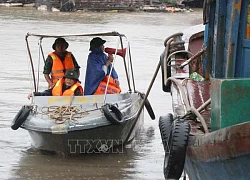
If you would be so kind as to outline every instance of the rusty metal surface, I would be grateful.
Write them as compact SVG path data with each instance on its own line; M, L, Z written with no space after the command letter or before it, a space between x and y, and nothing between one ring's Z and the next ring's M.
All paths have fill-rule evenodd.
M187 82L185 86L187 94L188 100L189 98L190 105L196 108L196 109L202 105L204 103L210 98L210 81L200 81L202 82L191 80L187 80Z
M196 109L202 105L204 103L210 98L210 81L204 81L200 82L188 79L183 81L181 80L178 81L182 84L182 85L185 91L185 94L191 106L195 107ZM180 97L180 95L178 93L174 92L173 91L178 91L177 89L173 89L173 90L172 93L172 97L174 93L177 96L172 98L177 100L174 101L175 103L176 101L176 105L179 104L179 105L181 104L180 100L178 100Z
M199 32L191 36L189 40L189 44L188 51L189 51L194 54L195 54L200 50L203 45L204 39L204 31L200 31L202 32Z
M189 145L187 149L187 156L195 160L208 161L216 159L222 159L235 157L241 154L248 153L250 152L250 144L249 146L250 138L250 122L248 122L226 128L207 134L199 136L191 136L189 141L194 143Z
M210 81L206 81L200 82L192 80L179 80L180 84L181 83L184 90L186 96L191 106L197 109L198 108L207 101L210 97ZM182 104L181 96L178 90L175 86L173 86L172 91L172 98L173 110L176 115L181 116L185 114L185 108L183 102ZM204 130L202 125L196 118L188 120L191 126L191 129L190 134L193 135L199 135L204 134ZM208 127L209 130L210 128L210 106L209 106L200 112L206 123Z

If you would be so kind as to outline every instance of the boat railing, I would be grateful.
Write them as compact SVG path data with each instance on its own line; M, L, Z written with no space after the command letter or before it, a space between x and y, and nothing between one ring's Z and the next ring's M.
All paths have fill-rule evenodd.
M181 53L187 53L193 56L193 53L190 52L186 50L178 50L180 51L176 51L172 53L168 56L166 60L168 63L167 62L168 66L172 66L171 65L172 60L170 60L171 57L176 54ZM181 65L182 67L182 63L179 67L182 68ZM186 65L183 66L184 67Z
M194 60L202 56L206 51L206 47L204 48L203 48L194 55L191 56L193 57L191 57L179 66L179 68L183 68L187 65L189 64Z
M170 50L173 51L179 50L183 48L185 42L183 41L182 40L183 33L179 32L181 33L176 33L172 35L165 39L164 44L165 48L161 58L161 62L163 73L163 82L166 86L166 81L168 77L167 69L169 57Z
M39 38L38 43L39 47L39 53L38 64L40 64L40 60L41 58L45 64L45 60L44 51L42 46L42 42L44 38L48 38L71 37L85 37L106 36L114 36L118 37L118 40L116 49L114 53L114 60L112 64L112 67L110 72L109 77L114 67L115 62L118 50L119 45L120 46L123 53L123 49L127 49L127 54L125 53L122 57L125 71L128 89L128 92L136 92L135 82L134 77L133 70L133 66L131 57L130 44L128 38L123 34L118 33L118 32L113 31L111 32L102 33L80 34L64 34L58 35L38 34L28 33L25 37L28 54L31 66L31 71L33 79L33 84L35 92L37 92L39 87L40 75L39 76L40 70L37 70L37 75L35 74L36 70L33 59L28 38L28 37L32 36L37 37ZM106 102L106 96L104 96L103 103L104 105ZM107 94L107 87L109 86L106 86L105 94ZM125 42L127 42L127 47L126 44L124 45ZM109 83L109 78L107 83L108 85Z
M205 133L209 133L208 127L205 120L201 114L201 111L205 109L211 102L211 99L208 100L197 109L195 107L191 106L185 93L185 91L183 85L184 81L188 80L189 78L189 70L184 74L188 74L188 77L184 78L180 78L184 80L182 82L179 81L175 75L171 74L171 77L168 77L168 75L167 71L169 70L168 67L172 67L176 69L182 69L187 65L198 58L199 58L205 53L206 49L207 48L202 48L200 51L195 54L192 53L184 49L183 48L185 43L182 39L183 33L177 33L170 36L164 41L164 44L165 48L162 57L163 62L160 64L164 67L162 68L163 72L163 82L166 87L172 83L176 86L177 90L179 93L181 102L184 107L184 115L180 116L179 117L179 118L184 119L188 119L188 117L195 115L199 120L203 127ZM186 61L184 57L180 62L182 63L176 63L177 59L176 60L175 55L183 55L188 54L192 56L188 59ZM172 62L174 61L175 63Z

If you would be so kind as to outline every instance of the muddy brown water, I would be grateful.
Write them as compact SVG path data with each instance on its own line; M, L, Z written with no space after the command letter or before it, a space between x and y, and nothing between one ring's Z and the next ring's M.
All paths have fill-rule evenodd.
M144 125L141 132L138 136L135 146L128 146L123 153L113 154L90 154L70 157L66 157L58 155L44 154L31 147L31 139L27 131L20 128L16 131L11 130L10 125L12 120L22 105L31 103L27 98L27 94L32 92L32 87L30 69L25 41L25 36L27 32L38 33L66 34L117 31L126 35L130 39L136 85L136 89L143 92L146 92L158 63L160 55L164 49L163 42L170 35L183 30L191 26L202 23L202 10L196 8L194 12L178 13L144 13L140 12L128 13L92 13L80 12L70 13L39 11L32 8L0 8L0 35L1 43L0 50L1 58L0 85L1 83L0 94L0 127L1 131L0 146L0 179L21 180L27 179L34 180L42 180L51 179L55 180L96 179L110 180L114 179L121 180L159 180L164 179L163 170L164 151L162 145L158 125L159 116L171 112L171 99L170 95L163 92L161 88L161 74L159 73L153 86L149 96L149 100L154 110L156 116L156 120L151 120L146 110L144 113ZM88 52L89 39L81 40L72 38L68 40L70 44L69 49L73 52L81 67L82 75L84 74L86 65L86 60ZM52 51L51 47L52 41L45 48L45 53ZM124 79L121 75L120 80L122 85ZM84 77L81 75L80 80L84 81ZM45 89L46 86L42 84L41 87Z

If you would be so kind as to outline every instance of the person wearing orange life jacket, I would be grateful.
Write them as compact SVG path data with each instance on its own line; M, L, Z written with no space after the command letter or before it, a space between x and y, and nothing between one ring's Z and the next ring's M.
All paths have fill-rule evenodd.
M84 91L84 95L103 94L105 93L107 81L108 81L108 78L110 78L107 90L108 90L107 93L111 94L120 93L121 91L119 84L118 77L117 73L113 67L112 71L111 71L111 67L112 67L111 63L113 62L113 56L111 55L106 55L104 52L104 43L107 42L99 37L94 37L90 42L90 48L89 50L91 51L88 56L86 72L85 81ZM111 72L111 76L109 77L107 76L110 74L110 70Z
M43 73L45 78L48 83L48 87L50 88L54 86L56 82L64 76L66 70L75 70L77 73L79 78L80 73L79 70L80 67L77 62L75 58L71 52L65 50L67 49L69 45L64 38L57 38L52 46L52 47L55 51L49 54L45 62L44 69Z
M76 72L71 70L67 70L65 74L63 78L62 78L58 81L57 82L53 88L46 90L43 92L34 92L28 95L28 99L30 99L30 97L37 96L82 96L83 94L83 89L81 85L78 81L78 76Z

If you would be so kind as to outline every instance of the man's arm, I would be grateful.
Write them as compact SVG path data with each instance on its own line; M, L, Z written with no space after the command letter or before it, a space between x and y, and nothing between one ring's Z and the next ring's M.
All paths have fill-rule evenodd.
M74 93L74 96L83 96L83 94L81 92L79 88L77 88Z
M71 56L74 64L75 70L78 75L78 77L80 77L80 73L79 69L81 68L78 64L73 54L71 52Z
M51 78L50 78L49 74L44 74L44 76L45 78L48 83L48 88L52 88L54 85L54 83L53 83Z
M54 85L50 76L51 71L52 67L52 60L51 56L48 56L45 62L44 67L43 73L45 78L48 83L48 88L54 87L52 86Z
M118 86L120 85L120 82L119 82L117 73L115 69L113 68L111 75L114 79L115 84Z
M49 90L46 90L42 92L35 92L33 93L35 97L36 96L52 96L52 89L47 89Z
M34 92L29 94L27 98L29 99L34 96L52 96L52 89L48 89L48 90L43 91L45 92Z

